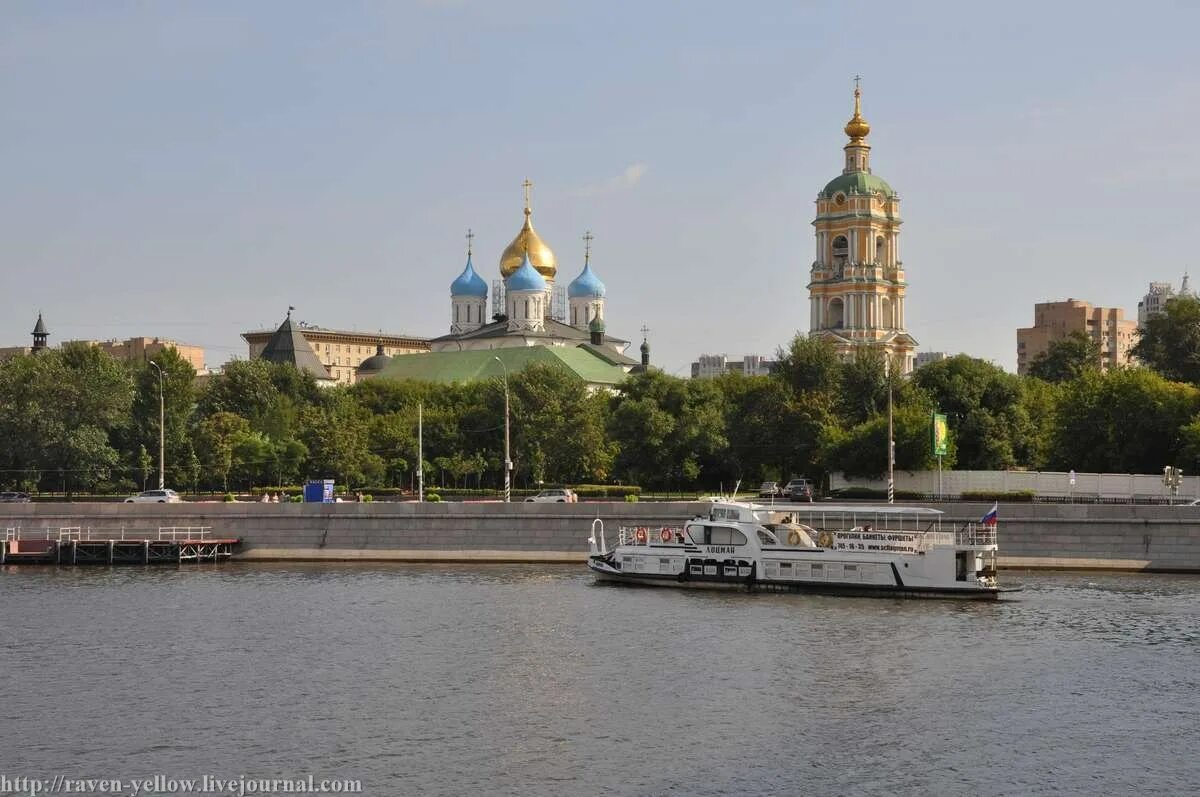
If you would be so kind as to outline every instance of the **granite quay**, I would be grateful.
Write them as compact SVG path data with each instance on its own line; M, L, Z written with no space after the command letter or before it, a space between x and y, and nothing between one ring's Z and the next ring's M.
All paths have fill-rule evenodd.
M593 519L602 519L611 544L619 526L659 527L678 524L707 510L701 502L544 504L447 503L262 504L250 503L117 504L111 503L0 505L0 524L8 538L58 539L61 529L93 530L96 535L155 536L161 527L207 527L215 537L240 540L232 558L237 561L297 560L582 563ZM1001 566L1011 568L1086 569L1175 572L1200 572L1200 508L1175 506L1014 504L1000 506ZM925 505L946 511L942 525L977 521L991 504L950 503Z

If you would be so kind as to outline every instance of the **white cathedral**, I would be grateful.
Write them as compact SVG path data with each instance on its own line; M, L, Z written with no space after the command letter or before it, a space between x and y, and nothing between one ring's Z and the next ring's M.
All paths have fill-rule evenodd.
M432 352L466 351L536 346L596 347L604 349L609 357L633 364L624 354L630 342L606 335L605 320L606 288L590 266L591 233L586 234L584 264L580 274L564 290L556 285L557 265L554 253L535 231L531 222L530 182L525 180L524 225L500 257L500 276L491 289L474 268L470 242L464 271L450 284L451 306L450 333L430 340ZM492 312L488 312L489 292L492 299Z

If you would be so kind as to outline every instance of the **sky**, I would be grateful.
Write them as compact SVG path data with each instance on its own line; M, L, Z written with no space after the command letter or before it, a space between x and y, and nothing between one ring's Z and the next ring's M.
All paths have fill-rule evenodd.
M562 285L582 269L584 231L593 231L592 266L608 287L608 333L638 342L646 325L655 365L682 376L700 353L769 354L809 327L807 291L816 192L840 172L855 74L862 75L864 117L871 123L872 168L900 193L908 327L923 351L965 352L1015 371L1015 328L1032 324L1033 303L1074 298L1123 308L1131 318L1150 281L1178 281L1195 263L1200 180L1195 128L1200 121L1200 5L1189 3L884 3L427 0L423 2L52 2L7 0L0 13L0 345L27 345L38 312L43 311L52 341L160 336L204 347L211 367L248 353L241 331L276 327L292 304L298 318L321 326L433 337L449 331L449 284L464 267L466 228L474 229L475 267L489 283L522 221L522 180L533 180L534 226L557 255Z

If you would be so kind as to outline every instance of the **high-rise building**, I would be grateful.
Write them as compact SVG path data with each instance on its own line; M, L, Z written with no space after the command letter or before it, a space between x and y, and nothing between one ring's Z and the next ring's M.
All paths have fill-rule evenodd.
M1194 296L1189 286L1189 276L1185 273L1182 280L1180 291L1176 294L1170 282L1151 282L1147 293L1138 304L1138 327L1143 327L1149 318L1164 312L1168 301L1178 295Z
M82 343L97 347L116 359L130 361L142 361L151 360L161 351L172 348L199 373L205 372L205 352L203 347L182 343L169 339L142 337L136 337L122 340L116 339L102 341L92 340L68 341L68 343Z
M692 379L701 378L714 378L726 373L737 373L747 376L759 376L771 374L777 365L777 361L759 355L751 354L745 355L739 360L729 360L725 354L702 354L691 365L691 375Z
M1101 353L1100 367L1106 368L1128 364L1129 351L1134 344L1135 322L1124 318L1124 311L1119 308L1098 307L1081 300L1069 299L1065 301L1034 304L1035 318L1034 326L1017 330L1018 373L1024 375L1028 373L1029 366L1038 355L1047 351L1051 342L1065 338L1073 332L1083 332L1099 344Z
M949 355L945 352L920 352L916 354L914 365L914 369L918 369L926 365L948 359Z
M850 141L844 146L845 162L842 174L828 183L818 194L815 226L816 256L810 271L810 336L830 340L843 358L851 358L859 347L879 347L892 359L900 359L904 374L912 371L917 341L906 332L905 305L906 281L899 250L900 215L898 194L886 181L873 174L870 166L869 125L861 114L861 90L855 85L853 116L844 129Z
M63 345L80 344L96 347L116 359L128 361L144 361L152 359L165 349L173 349L200 374L206 373L204 348L168 339L153 337L135 337L127 339L93 340L88 339L64 341ZM49 348L48 340L49 334L41 313L39 313L32 335L33 342L31 347L12 347L0 348L0 360L23 354L36 354Z

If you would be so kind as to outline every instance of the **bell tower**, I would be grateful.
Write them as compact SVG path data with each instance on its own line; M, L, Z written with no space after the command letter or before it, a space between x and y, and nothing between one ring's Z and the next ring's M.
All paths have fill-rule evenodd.
M887 182L872 173L870 165L869 125L862 115L860 78L855 78L853 115L844 128L847 138L843 172L819 191L814 225L816 250L810 273L810 337L821 337L832 341L842 357L851 358L860 346L877 347L902 364L903 373L912 372L917 342L905 330L905 274L899 250L900 217L898 195Z

